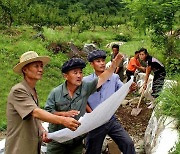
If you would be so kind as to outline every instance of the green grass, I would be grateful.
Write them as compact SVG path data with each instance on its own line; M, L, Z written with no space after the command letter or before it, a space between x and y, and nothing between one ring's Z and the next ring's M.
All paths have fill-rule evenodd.
M40 101L40 106L43 107L46 101L47 97L49 93L52 89L60 84L64 81L60 70L62 65L68 57L67 55L62 53L54 54L46 48L48 45L53 42L57 43L68 42L72 41L78 48L82 49L85 43L90 43L95 42L99 43L101 49L105 50L108 54L111 52L111 48L106 48L106 44L116 41L114 39L117 34L124 32L128 33L133 36L133 40L126 43L119 48L124 53L128 55L133 55L135 50L136 50L143 46L151 50L149 51L155 53L155 49L151 47L151 43L149 37L147 36L140 35L134 30L129 31L125 26L121 26L117 32L110 28L105 30L99 27L94 31L86 31L82 33L78 34L76 28L73 28L73 32L72 34L69 32L70 28L68 27L58 27L54 30L49 28L43 27L44 31L43 33L45 37L44 41L39 38L35 39L32 37L38 33L31 27L26 25L22 26L19 26L8 29L0 30L0 58L1 62L0 69L0 99L1 97L0 103L1 107L0 114L0 128L4 129L6 125L6 103L8 94L12 86L19 82L23 78L13 73L12 68L17 64L19 60L19 56L23 53L29 50L34 50L40 55L49 55L51 58L51 62L45 68L43 79L37 83L37 89ZM94 70L88 65L84 70L84 74L87 75L89 74ZM110 58L110 56L107 56L107 62ZM158 54L158 56L162 54Z

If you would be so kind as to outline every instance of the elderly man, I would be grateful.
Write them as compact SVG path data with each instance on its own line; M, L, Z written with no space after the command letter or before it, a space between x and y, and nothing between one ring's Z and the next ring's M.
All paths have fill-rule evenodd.
M89 133L87 137L86 150L86 154L100 154L101 152L102 147L104 139L105 139L106 135L109 135L115 142L116 143L123 154L135 154L135 150L133 142L128 134L121 125L118 121L114 115L108 122L101 126L95 129L90 132ZM120 80L118 75L117 74L113 74L102 86L99 90L92 94L88 99L87 112L91 112L100 104L108 98L119 89L123 84ZM95 50L97 51L90 52L88 55L88 60L93 68L95 72L88 76L84 78L84 81L92 81L99 76L104 73L106 64L105 61L106 57L106 53L104 51L100 50ZM134 82L130 88L130 90L134 90L135 89L135 85ZM112 104L113 106L113 101Z
M43 110L38 107L38 98L37 93L35 88L36 82L42 78L43 72L43 67L49 62L50 58L46 56L38 56L37 52L32 51L28 51L21 56L20 61L14 68L14 72L24 76L24 80L14 86L13 86L9 94L7 104L7 134L5 146L5 154L40 154L41 140L41 136L44 142L49 140L46 137L47 133L41 124L41 120L57 124L61 124L75 131L80 124L77 120L74 119L74 118L58 116Z
M108 79L113 73L115 69L119 64L121 60L122 57L119 53L118 55L112 62L112 63L111 67L98 77L93 80L89 82L86 82L82 81L83 76L82 69L86 66L84 61L82 59L78 58L73 58L64 63L62 67L62 72L66 81L62 84L55 88L54 88L50 94L46 103L45 109L50 112L56 115L61 115L69 117L73 117L78 120L79 118L85 114L86 110L87 101L88 97ZM83 146L82 144L82 140L85 136L81 136L69 141L68 141L64 143L59 143L55 141L52 141L52 142L48 144L47 150L47 154L82 154L82 150ZM52 132L57 131L65 127L61 126L63 125L58 125L50 124L49 128L49 132Z

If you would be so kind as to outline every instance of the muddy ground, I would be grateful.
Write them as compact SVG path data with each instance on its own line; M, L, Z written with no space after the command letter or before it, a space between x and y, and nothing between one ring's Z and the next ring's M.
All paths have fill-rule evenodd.
M144 149L144 136L147 125L152 113L152 109L147 109L148 105L146 103L150 101L143 100L141 101L140 108L143 108L138 116L132 116L131 113L132 109L137 107L138 100L136 100L136 104L128 104L125 106L120 106L116 113L116 115L122 125L132 138L135 144L137 154L145 154ZM117 146L112 143L109 148L110 154L117 154L119 153L117 149L118 149ZM130 99L134 97L132 96L130 96L125 99ZM133 103L135 103L134 101Z

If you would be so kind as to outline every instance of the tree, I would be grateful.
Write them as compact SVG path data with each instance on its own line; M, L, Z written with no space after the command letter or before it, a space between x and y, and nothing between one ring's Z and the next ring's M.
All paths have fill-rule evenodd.
M71 34L72 32L73 27L77 24L75 23L78 23L79 19L81 16L82 15L86 13L82 10L82 6L84 6L80 3L75 3L77 4L72 5L69 7L67 13L68 11L67 16L67 22L70 27Z
M93 12L95 13L89 13L89 17L91 24L93 28L92 28L94 32L96 27L99 23L99 17L97 13L98 12Z
M59 14L59 9L57 7L48 5L46 4L36 3L32 5L31 5L28 10L27 13L26 19L26 23L30 24L31 25L37 24L41 26L52 26L54 27L58 25L61 25L63 21L61 16Z
M77 22L78 33L82 33L82 32L91 28L91 23L89 17L86 15L82 16L81 16L78 23Z
M29 5L31 2L30 0L13 0L15 1L7 0L0 0L0 8L2 13L1 17L5 25L6 24L10 28L14 21L17 24L21 24L24 18L25 18L24 14L27 10Z
M168 39L168 35L167 37L166 33L173 30L173 27L175 23L174 22L176 18L175 14L179 11L180 3L178 0L171 0L173 1L165 0L161 0L157 1L151 0L140 0L142 1L136 0L126 0L124 1L128 4L127 7L129 8L136 27L140 28L138 29L142 29L145 33L147 29L151 30L151 38L154 43L155 46L158 47L165 49L167 54L170 55L174 52L172 47L171 49L166 46Z

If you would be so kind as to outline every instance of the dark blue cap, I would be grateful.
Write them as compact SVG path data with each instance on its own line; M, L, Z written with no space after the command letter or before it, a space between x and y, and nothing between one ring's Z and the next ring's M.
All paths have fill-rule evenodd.
M69 71L70 70L77 68L83 68L81 69L85 68L86 64L85 64L84 60L83 60L80 58L71 58L71 59L67 61L63 64L62 69L61 68L62 73L65 73Z
M105 59L106 57L106 52L102 50L95 50L91 52L90 52L87 57L88 61L91 62L96 59L98 58L102 58Z

